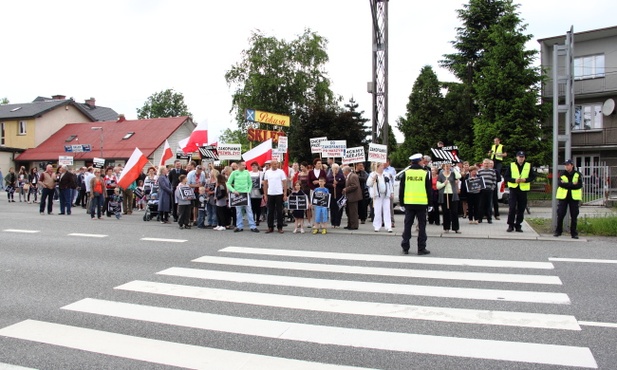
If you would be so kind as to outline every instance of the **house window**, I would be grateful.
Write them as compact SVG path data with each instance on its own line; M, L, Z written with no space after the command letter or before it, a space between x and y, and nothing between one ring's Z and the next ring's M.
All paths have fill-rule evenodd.
M574 76L575 80L588 79L603 77L605 77L605 57L602 53L602 55L594 55L590 56L578 57L574 59Z
M6 123L2 122L0 124L1 133L0 142L0 146L5 146L5 124Z
M603 129L602 103L591 103L593 104L579 105L575 106L575 110L574 125L573 130L588 130Z
M19 130L18 135L26 135L27 131L26 128L26 121L19 121Z
M132 137L135 133L136 132L129 132L121 139L123 140L127 140Z

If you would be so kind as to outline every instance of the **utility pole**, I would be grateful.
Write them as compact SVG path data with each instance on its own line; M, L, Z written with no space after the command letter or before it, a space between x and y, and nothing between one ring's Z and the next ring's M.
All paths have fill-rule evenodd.
M389 130L388 119L388 6L389 0L370 0L372 19L372 81L368 83L368 92L372 94L372 142L377 143L381 132L381 144L388 145Z

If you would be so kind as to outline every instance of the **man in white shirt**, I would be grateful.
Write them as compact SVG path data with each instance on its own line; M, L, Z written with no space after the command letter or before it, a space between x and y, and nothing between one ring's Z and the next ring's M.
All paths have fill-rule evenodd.
M272 160L270 169L265 172L263 180L264 197L267 203L268 215L268 229L265 233L272 233L274 230L274 216L277 215L277 225L278 233L284 233L283 228L284 219L283 208L283 203L287 197L285 190L287 187L287 177L284 171L278 168L279 164L277 160Z
M86 199L84 205L86 209L86 213L88 213L89 215L90 205L90 200L91 188L90 183L91 179L95 177L92 166L90 166L84 174L85 189L86 195Z

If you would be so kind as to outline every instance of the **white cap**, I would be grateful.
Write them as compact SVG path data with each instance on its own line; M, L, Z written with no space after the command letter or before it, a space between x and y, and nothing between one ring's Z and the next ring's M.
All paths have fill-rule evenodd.
M409 160L413 162L417 162L423 159L423 155L420 153L416 153L409 157Z

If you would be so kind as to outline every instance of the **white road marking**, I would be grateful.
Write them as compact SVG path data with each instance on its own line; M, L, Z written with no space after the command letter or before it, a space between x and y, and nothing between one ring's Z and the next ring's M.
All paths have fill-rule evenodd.
M314 251L290 250L277 249L257 248L237 247L232 246L218 250L220 252L278 256L299 257L304 257L326 259L333 259L380 262L395 262L393 263L444 265L510 268L545 269L554 269L554 264L547 262L519 261L468 259L444 258L435 257L403 256L364 254L345 253Z
M140 240L145 241L151 241L164 242L181 243L185 242L188 240L176 239L172 239L158 238L154 238L145 237L140 239Z
M588 259L566 258L560 258L553 257L549 258L550 261L559 262L569 262L590 263L611 264L617 264L617 260L613 260L593 259Z
M320 369L357 369L357 368L259 355L170 342L126 335L78 327L32 320L26 320L0 330L0 335L13 338L32 341L124 358L178 367L198 369L227 369L236 370L257 369L261 370L284 369L299 369L303 370Z
M41 231L39 230L34 230L16 229L5 229L4 232L21 233L25 233L29 234L38 233ZM0 366L0 368L1 370L2 368ZM0 365L1 366L1 363Z
M0 370L35 370L37 369L22 367L23 366L11 365L13 364L0 363Z
M475 281L507 282L514 283L545 284L562 285L561 281L558 276L535 275L488 273L466 272L452 271L418 270L372 267L341 265L333 265L265 260L247 259L234 258L210 256L203 256L192 261L194 262L227 265L282 269L287 270L296 270L370 275L427 278L432 279L445 279Z
M593 368L598 367L589 348L559 345L449 337L335 327L248 318L182 310L92 299L86 299L64 307L66 309L95 314L221 332L312 343L384 350L507 361Z
M206 270L173 267L156 273L163 275L177 276L209 280L228 281L246 283L287 286L318 289L340 290L364 292L394 294L454 298L492 300L557 304L571 304L568 295L561 293L523 291L465 288L395 284L358 281L332 280L275 275L256 274Z
M71 236L86 237L101 238L108 237L108 235L101 234L97 234L79 233L70 233L67 235Z
M613 328L617 329L617 323L611 323L595 322L583 321L579 321L578 324L580 325L589 326L602 327L609 328Z
M518 312L496 311L438 307L341 300L241 291L141 281L133 281L115 288L121 290L196 299L293 309L356 315L384 317L411 320L422 320L471 324L513 326L565 330L581 330L575 316Z

